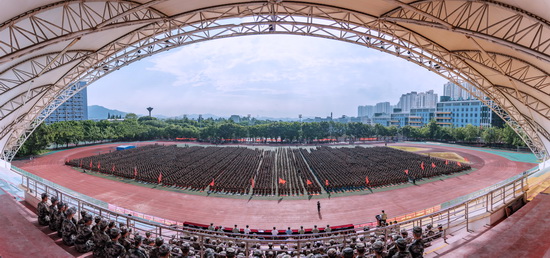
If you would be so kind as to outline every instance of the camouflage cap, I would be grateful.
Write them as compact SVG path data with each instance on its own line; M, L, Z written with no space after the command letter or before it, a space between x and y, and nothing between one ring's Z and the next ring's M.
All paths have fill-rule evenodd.
M409 235L408 234L407 230L403 229L401 230L401 234L405 235Z
M159 248L158 251L160 256L165 256L171 252L171 248L170 246L166 244L162 244Z
M407 243L405 239L403 238L401 238L396 241L396 246L401 250L405 250L407 245Z
M63 202L59 202L57 205L57 207L58 209L62 209L65 204Z
M348 247L342 250L342 254L344 258L348 258L349 256L349 258L353 257L353 252L354 252L352 248Z
M117 237L119 234L120 236L120 230L117 228L111 228L109 231L109 235L111 239L113 239Z
M372 249L377 252L381 252L384 246L384 243L381 241L377 241L372 245Z
M161 237L156 237L155 240L155 244L156 246L160 246L164 244L164 239Z
M135 235L133 239L134 239L134 244L138 245L137 244L142 242L143 239L142 236L138 235Z
M356 248L357 250L362 252L365 251L365 244L361 243L358 243L356 246Z
M102 219L102 217L100 216L96 216L94 220L97 225Z
M54 202L58 201L58 198L56 196L52 196L50 199L53 205Z
M76 213L76 208L72 207L70 208L66 211L67 216L68 215L72 215Z
M90 214L86 214L82 219L85 223L90 222L93 220L93 216Z
M189 243L183 243L181 246L181 247L184 252L188 252L190 250L190 246Z
M41 199L47 198L48 197L47 193L42 193L41 195Z
M417 226L416 225L413 229L413 233L416 234L422 234L422 228Z
M178 254L178 255L182 253L181 249L180 248L176 246L176 247L173 248L172 251L173 254Z

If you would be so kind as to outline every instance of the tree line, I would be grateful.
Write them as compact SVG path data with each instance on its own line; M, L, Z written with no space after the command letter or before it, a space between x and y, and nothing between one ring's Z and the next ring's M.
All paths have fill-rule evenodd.
M407 126L398 128L394 126L387 127L379 124L372 125L360 123L314 122L290 122L259 120L252 118L245 118L237 123L227 119L189 119L185 117L181 119L157 119L153 117L138 117L134 114L127 114L124 120L78 121L66 121L54 123L49 125L41 124L23 145L17 155L21 156L38 154L48 147L58 148L85 143L95 143L111 141L135 141L163 139L170 140L177 138L196 138L200 141L206 141L216 143L222 143L228 139L251 138L265 138L279 139L285 143L311 143L318 139L343 139L350 142L358 141L362 138L377 138L383 140L393 140L398 139L415 140L453 141L467 143L481 142L492 145L499 145L507 147L525 146L523 142L513 129L506 125L502 128L492 127L480 128L472 125L456 128L442 127L434 121L423 127L415 127Z

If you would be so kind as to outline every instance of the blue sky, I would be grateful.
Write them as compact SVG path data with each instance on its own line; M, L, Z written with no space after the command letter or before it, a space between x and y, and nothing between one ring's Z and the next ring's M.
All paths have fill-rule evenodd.
M221 116L240 115L279 117L296 117L302 113L304 117L327 116L333 111L335 117L357 115L357 106L386 101L396 104L403 93L434 89L440 96L445 79L419 66L388 54L361 46L332 40L300 36L263 35L222 39L193 44L168 51L140 61L100 79L88 88L88 105L100 105L113 109L141 114L147 113L145 107L154 107L153 113L171 116L181 116L185 114L202 114L209 113Z

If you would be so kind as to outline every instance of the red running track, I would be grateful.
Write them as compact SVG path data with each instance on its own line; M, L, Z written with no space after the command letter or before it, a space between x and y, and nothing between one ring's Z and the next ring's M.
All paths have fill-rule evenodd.
M391 217L403 215L435 206L458 197L482 189L535 166L535 164L511 161L500 156L484 152L457 148L429 145L399 144L424 148L430 148L429 152L454 152L468 159L477 170L470 174L415 186L370 194L321 199L321 214L317 213L316 202L320 199L273 201L207 197L148 188L115 181L78 172L64 165L65 160L98 154L98 152L107 152L120 144L109 144L71 149L40 157L30 161L18 161L12 163L16 166L61 185L84 194L118 206L151 215L181 222L186 221L208 224L212 221L216 225L230 226L237 224L240 228L248 224L252 228L261 228L268 229L274 226L281 230L289 226L295 228L303 225L307 228L317 225L321 226L330 225L357 224L374 221L374 216L383 209ZM140 145L151 143L136 143Z

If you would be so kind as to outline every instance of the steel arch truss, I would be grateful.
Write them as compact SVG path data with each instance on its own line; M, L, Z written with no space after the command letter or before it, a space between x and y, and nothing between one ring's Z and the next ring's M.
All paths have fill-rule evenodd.
M135 22L141 23L166 17L163 14L149 7L150 4L141 5L130 1L63 1L41 7L6 21L0 25L0 64L24 55L35 50L53 43L95 32L119 26L126 26L130 23ZM152 1L156 3L160 1Z
M304 35L338 40L361 45L391 54L422 66L458 84L460 80L470 82L472 88L466 89L490 107L519 133L537 157L543 158L546 150L531 119L523 115L503 91L474 68L469 62L483 63L483 60L469 53L455 53L448 50L425 37L390 20L371 16L366 14L327 6L288 1L278 2L270 1L234 5L220 6L177 15L164 19L159 19L127 34L106 45L95 52L86 54L74 59L75 65L52 85L36 86L42 89L32 107L26 109L13 127L2 154L5 160L11 160L19 148L36 127L60 105L80 90L79 81L92 82L122 67L149 56L180 46L208 40L237 36L267 34L281 34ZM523 81L527 78L514 70L504 70ZM534 79L528 83L537 84L540 91L545 89L547 81L536 83ZM13 109L24 109L25 103L15 102ZM131 20L127 23L135 25L137 21ZM80 32L76 31L72 37L77 37ZM543 72L530 67L530 71ZM123 26L124 22L120 21L116 25ZM514 60L514 64L522 62Z
M516 7L490 0L479 1L469 0L422 0L407 4L397 0L388 0L401 6L383 15L383 19L391 21L418 24L424 26L431 26L467 35L501 44L550 62L550 23L542 18Z

